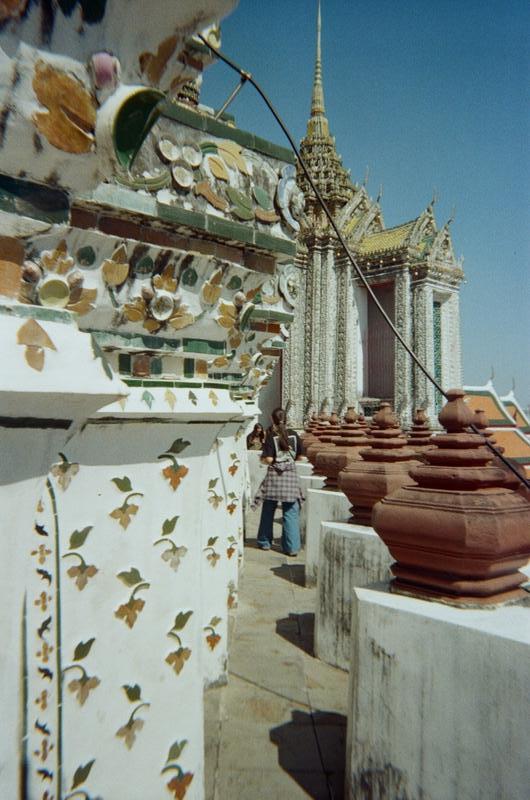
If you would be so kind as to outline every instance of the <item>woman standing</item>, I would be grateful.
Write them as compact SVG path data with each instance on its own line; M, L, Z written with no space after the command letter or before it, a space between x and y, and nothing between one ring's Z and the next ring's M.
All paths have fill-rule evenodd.
M246 441L247 445L247 449L252 450L262 450L265 438L265 434L262 424L256 423L252 431L248 435Z
M268 550L272 547L274 513L278 502L282 503L283 512L281 546L284 553L289 556L297 556L300 547L299 512L303 495L295 464L302 454L301 442L295 431L286 428L286 415L284 409L278 408L272 412L272 425L267 431L262 453L262 462L268 464L268 470L254 501L254 507L263 501L261 517L257 540L258 548Z

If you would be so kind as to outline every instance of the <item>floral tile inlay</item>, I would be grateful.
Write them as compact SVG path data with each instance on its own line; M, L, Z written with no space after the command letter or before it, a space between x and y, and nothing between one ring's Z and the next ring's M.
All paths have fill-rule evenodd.
M118 619L123 619L126 625L132 629L137 621L138 616L146 605L144 600L135 596L138 591L148 589L151 585L144 580L137 568L131 567L130 571L121 571L116 577L129 587L134 587L127 602L119 606L113 614Z
M170 460L170 464L162 470L163 477L167 480L174 492L178 488L183 478L185 478L189 471L188 467L179 464L176 456L182 452L190 445L189 441L179 438L174 441L167 451L157 457L162 460Z
M185 612L180 612L176 615L173 626L167 635L177 640L179 646L177 650L172 652L167 655L165 660L173 669L178 676L182 670L186 662L190 657L192 653L191 649L184 646L180 635L186 626L189 620L193 614L193 610L189 610Z
M120 526L125 530L132 521L132 517L136 515L139 509L137 504L128 502L134 497L143 497L143 493L133 491L131 482L128 476L121 477L123 478L116 477L111 480L121 492L127 494L122 505L110 512L109 516L117 520Z

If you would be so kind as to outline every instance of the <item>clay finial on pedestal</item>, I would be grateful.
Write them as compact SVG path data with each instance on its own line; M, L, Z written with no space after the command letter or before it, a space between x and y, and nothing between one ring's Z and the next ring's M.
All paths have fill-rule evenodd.
M346 412L344 416L344 424L351 424L356 423L359 417L354 407L355 406L348 406Z
M315 460L315 473L326 477L325 488L337 490L339 473L352 461L361 459L360 451L365 448L368 442L365 430L355 421L351 422L345 421L340 431L340 435L334 438L332 442L335 446L318 451ZM349 415L350 420L358 416L354 413ZM349 418L347 413L345 420Z
M494 461L494 456L485 445L483 436L468 432L469 425L476 420L463 399L464 391L458 389L447 392L448 401L438 418L448 433L435 436L434 447L423 454L426 464L415 466L409 471L414 483L403 487L385 497L374 507L373 524L394 558L392 589L416 596L466 606L502 603L525 595L518 587L527 578L517 570L530 559L530 505L522 495L507 486L504 471Z
M331 420L325 425L315 430L315 441L310 444L307 448L306 453L308 459L315 467L317 455L325 450L334 449L336 442L340 437L341 429L338 420L332 424Z
M419 456L428 448L434 446L432 440L432 432L427 415L423 409L417 409L414 416L411 430L407 437L407 443Z
M305 456L307 454L307 450L311 444L320 441L316 435L316 432L319 428L319 422L317 412L313 412L304 432L301 435L302 452Z
M389 403L381 403L380 409L373 418L377 428L372 429L366 441L367 447L359 451L362 460L352 461L338 474L338 486L346 495L352 504L350 521L364 525L370 525L373 505L385 495L404 484L413 482L408 473L410 467L419 463L413 450L407 446L406 440Z

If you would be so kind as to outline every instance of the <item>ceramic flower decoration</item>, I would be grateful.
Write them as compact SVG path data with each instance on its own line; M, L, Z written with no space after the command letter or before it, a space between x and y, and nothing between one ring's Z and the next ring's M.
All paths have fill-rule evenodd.
M23 265L21 293L20 298L22 302L53 308L64 308L79 314L84 315L93 309L97 295L97 289L83 289L84 275L74 267L74 260L68 253L67 246L65 240L61 240L55 249L50 251L43 251L40 255L39 263L27 260Z
M179 330L193 324L195 318L189 311L187 306L183 304L181 296L177 291L177 280L174 276L174 264L168 264L162 273L154 276L149 284L143 287L142 294L123 306L123 316L131 322L142 322L143 327L152 334L168 327Z

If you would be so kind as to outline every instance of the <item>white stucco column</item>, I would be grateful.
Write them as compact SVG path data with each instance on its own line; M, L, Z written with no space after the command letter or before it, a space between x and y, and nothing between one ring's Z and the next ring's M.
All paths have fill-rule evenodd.
M39 501L50 465L56 461L73 431L101 406L127 393L127 388L110 371L93 347L92 337L79 331L70 312L36 308L4 303L0 305L0 334L4 345L0 365L0 499L1 561L4 566L2 599L3 609L0 621L0 672L3 677L0 693L3 735L0 739L0 797L19 797L21 775L27 775L27 785L31 786L29 741L30 727L34 733L35 697L29 697L28 684L32 678L40 683L39 696L46 690L51 705L56 683L55 646L59 601L54 588L54 579L58 566L55 554L53 527L39 525L37 517ZM55 716L48 717L41 708L39 721L52 735L56 734ZM54 773L47 789L55 788L57 777ZM40 746L49 737L39 733Z

